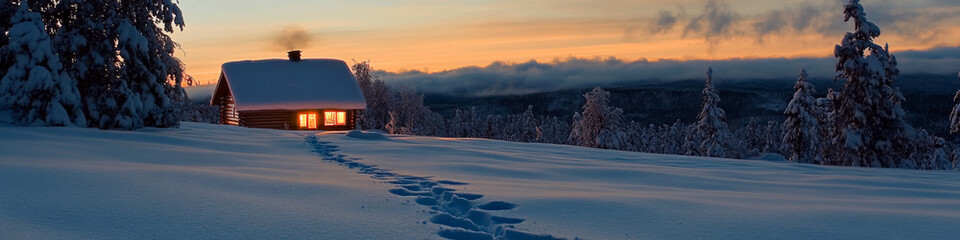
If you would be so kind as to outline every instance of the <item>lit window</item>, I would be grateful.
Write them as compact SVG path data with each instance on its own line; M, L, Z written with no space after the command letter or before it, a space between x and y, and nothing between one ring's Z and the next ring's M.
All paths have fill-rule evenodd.
M306 128L308 124L307 118L307 114L299 114L299 127L302 128Z
M325 111L324 114L324 126L342 126L346 125L346 116L344 111Z
M315 113L311 113L309 114L308 115L308 128L311 129L317 129L317 114Z

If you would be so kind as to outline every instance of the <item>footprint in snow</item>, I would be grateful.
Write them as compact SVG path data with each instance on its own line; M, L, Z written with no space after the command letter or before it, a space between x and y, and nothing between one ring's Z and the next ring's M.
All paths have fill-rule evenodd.
M340 149L327 142L320 142L315 135L307 135L306 140L324 160L332 161L352 169L358 169L358 173L368 175L372 178L393 184L397 187L387 191L401 197L416 197L415 202L420 205L429 207L434 215L428 220L432 223L443 226L437 233L441 237L452 239L560 239L549 235L534 234L517 230L515 225L522 223L525 219L496 216L485 211L498 211L516 209L516 204L503 201L492 201L480 204L475 201L485 196L481 194L456 192L456 189L444 187L444 185L451 186L468 185L469 183L447 180L436 180L431 177L400 175L386 169L382 169L376 166L362 163L360 158L350 158L340 154L334 154Z

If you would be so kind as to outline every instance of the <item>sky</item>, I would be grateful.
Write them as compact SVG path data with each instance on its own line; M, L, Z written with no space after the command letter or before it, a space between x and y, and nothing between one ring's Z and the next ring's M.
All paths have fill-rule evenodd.
M185 62L187 73L204 83L216 80L222 63L235 60L285 58L289 49L303 50L304 58L338 58L348 62L369 60L373 67L395 76L415 70L417 74L453 72L474 66L485 68L496 65L519 65L533 61L540 63L560 63L572 60L638 62L723 60L764 59L799 59L832 57L833 49L845 32L852 31L853 26L842 21L842 0L683 0L669 1L647 0L426 0L338 1L294 0L263 1L245 0L228 1L199 0L179 2L187 22L184 30L171 35L183 48L175 55ZM881 27L883 34L876 42L889 43L892 51L919 51L960 45L960 0L862 0L869 19Z

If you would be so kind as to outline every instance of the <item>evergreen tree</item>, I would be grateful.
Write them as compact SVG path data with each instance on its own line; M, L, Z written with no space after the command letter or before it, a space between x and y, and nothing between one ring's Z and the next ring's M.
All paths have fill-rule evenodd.
M826 163L847 166L894 167L903 166L911 151L914 131L903 119L904 112L900 106L904 99L899 90L891 86L899 72L896 67L897 61L885 48L873 43L873 39L880 35L880 29L867 19L859 0L850 0L844 7L845 21L854 20L855 32L846 34L841 43L835 47L837 80L845 80L844 86L834 103L834 111L831 117L834 128L831 133Z
M390 119L389 113L390 93L391 91L382 80L376 79L371 83L369 98L367 98L367 108L364 112L364 121L370 129L385 129L385 126Z
M746 125L736 131L734 135L736 140L739 142L739 155L741 156L736 156L738 158L747 158L759 156L764 149L766 142L764 127L762 126L757 118L751 117ZM729 153L735 155L738 153ZM727 156L730 157L734 157L734 156Z
M693 144L692 148L688 149L688 154L701 156L722 157L726 157L725 148L729 143L731 133L727 126L726 122L725 112L719 107L720 99L712 81L713 68L708 68L706 74L707 76L703 93L703 101L701 105L701 111L698 116L698 121L691 135L693 137L687 140Z
M11 1L5 1L0 1L0 81L2 81L2 76L5 76L8 69L13 65L14 59L12 54L10 54L9 47L9 36L6 34L11 26L10 20L17 10L17 6Z
M183 78L183 64L173 55L178 46L167 34L184 26L182 14L177 3L169 0L140 0L128 1L106 0L62 0L49 2L50 22L55 23L47 30L52 34L56 49L63 61L65 72L78 82L78 87L82 96L84 109L90 125L106 129L134 129L145 126L158 127L173 127L178 123L178 103L186 100L180 84Z
M370 66L368 61L363 61L361 62L355 62L351 69L352 69L357 82L361 90L367 105L367 109L370 109L373 102L371 95L373 95L372 90L372 84L373 78L370 73L371 71ZM361 129L369 129L374 128L368 120L366 110L362 110L358 112L357 119Z
M15 123L23 125L77 126L85 126L85 119L81 107L76 82L68 76L62 73L62 66L58 56L54 53L49 36L46 32L40 14L31 11L26 1L22 1L10 21L12 25L7 33L9 37L9 45L3 47L15 58L10 67L0 81L0 108L12 110Z
M543 117L541 120L541 125L537 127L538 137L537 142L544 143L561 144L566 143L567 138L570 134L570 129L569 125L565 122L560 120L556 117Z
M960 132L960 91L957 91L953 100L957 104L953 108L950 114L950 133L953 134ZM960 79L960 73L958 73L958 79Z
M395 99L391 104L391 109L388 113L390 119L385 127L391 134L427 135L432 136L440 135L444 130L444 125L442 117L431 111L423 104L423 95L419 94L412 89L408 88L401 88Z
M673 124L668 129L669 133L665 136L667 140L663 142L663 146L660 148L663 149L662 153L667 154L685 154L683 147L686 142L686 136L690 135L689 132L690 126L679 121L679 119Z
M801 69L800 75L794 88L796 91L792 99L789 103L784 113L786 119L783 124L783 128L785 132L782 142L787 145L789 155L788 159L793 162L818 164L822 161L821 158L822 148L821 150L819 123L817 119L818 114L817 111L814 86L805 80L808 76L805 70Z
M609 106L609 99L610 93L598 87L597 87L584 95L586 100L582 114L577 113L575 115L569 140L573 145L589 147L594 147L618 149L622 146L625 136L620 126L623 112L622 109Z
M540 125L539 120L534 114L532 105L528 105L527 110L522 113L518 118L519 122L516 123L515 126L519 127L518 134L518 141L523 142L533 142L537 140L539 134L536 128Z

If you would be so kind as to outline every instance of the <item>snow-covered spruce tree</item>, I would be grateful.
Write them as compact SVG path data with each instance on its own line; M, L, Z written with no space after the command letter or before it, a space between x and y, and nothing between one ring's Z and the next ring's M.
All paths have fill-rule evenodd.
M357 81L360 88L365 98L369 98L370 90L371 86L374 79L371 73L371 69L369 61L362 61L360 62L355 62L351 68Z
M504 140L506 135L504 129L506 129L507 124L502 115L488 114L485 119L485 125L484 129L485 134L484 138L495 139L500 140Z
M56 50L63 61L65 72L78 82L78 88L81 94L85 113L90 126L108 129L130 129L143 125L138 111L140 106L136 104L139 98L130 89L127 82L120 78L119 59L117 52L116 39L112 33L112 22L118 18L116 13L119 3L114 0L63 0L52 10L58 17L59 26L53 39Z
M392 104L389 113L390 119L385 127L390 133L397 134L404 134L428 136L433 136L440 135L444 130L444 123L442 117L431 111L423 104L423 95L419 94L411 88L401 88Z
M385 126L390 119L389 110L391 91L381 79L375 79L371 84L369 98L367 98L367 108L364 113L364 120L370 129L385 129Z
M783 127L781 122L770 120L764 128L765 134L764 133L765 141L761 152L766 153L773 153L778 154L782 156L787 155L786 151L786 147L783 143L784 136L784 132Z
M910 159L915 160L913 161L904 163L906 167L927 170L949 170L953 169L953 162L949 153L951 152L945 140L942 138L931 135L923 130L919 130L917 136L917 146L914 151L910 153Z
M560 120L556 117L542 117L541 121L541 125L537 127L538 137L537 142L543 143L562 144L567 142L567 139L570 133L570 126L565 122Z
M534 115L532 105L528 105L527 110L522 113L518 118L519 122L514 124L520 128L518 132L519 142L535 142L538 138L540 133L538 133L537 128L540 125L539 118Z
M598 87L583 95L586 101L583 110L582 114L576 114L571 127L572 129L568 140L574 145L588 147L594 147L614 149L620 149L626 136L623 132L620 126L623 112L622 109L609 106L609 99L610 93Z
M737 152L731 152L727 157L743 158L758 157L763 150L763 147L766 143L764 128L756 117L751 117L746 125L734 132L734 138L737 142Z
M169 0L142 0L128 1L106 0L60 0L51 11L57 22L54 39L57 50L63 60L66 72L78 82L78 86L83 97L84 106L90 125L105 129L133 129L145 126L160 127L171 127L177 124L177 104L172 100L183 101L183 91L179 89L183 74L183 64L173 56L177 44L166 34L184 26L182 15L177 4Z
M784 112L786 118L782 125L785 132L782 140L787 146L789 154L788 159L793 162L820 164L822 161L821 156L822 152L820 138L819 122L816 116L818 116L816 104L815 91L814 86L806 80L808 76L805 70L801 69L797 82L794 88L796 91L792 99Z
M454 115L448 120L446 125L447 129L446 135L450 137L480 138L484 135L480 133L484 130L484 120L477 115L475 108L471 108L468 110L457 109Z
M660 148L664 154L685 154L683 147L686 142L686 136L690 135L688 130L692 128L687 124L680 122L679 118L675 123L669 126L667 134L663 136L665 139L662 143Z
M183 79L183 65L179 59L174 56L174 52L178 45L166 34L174 32L174 27L178 27L182 30L184 23L183 17L178 5L170 0L136 0L134 1L121 1L118 11L122 19L118 20L116 25L117 45L121 59L120 72L120 77L129 83L131 90L138 95L141 107L139 111L144 126L157 127L169 127L178 125L175 107L170 98L182 98L182 90L180 86ZM163 24L162 29L157 23Z
M904 163L913 147L914 130L903 118L904 112L900 105L905 100L899 90L891 86L899 72L896 67L896 59L884 48L874 43L873 39L880 35L880 29L867 19L859 0L850 0L844 7L845 21L854 21L855 31L846 34L840 44L835 47L837 80L845 80L844 87L836 97L832 117L834 128L831 132L826 153L826 164L849 166L898 167L912 165Z
M75 81L62 72L62 66L58 56L54 53L49 35L45 32L45 28L40 14L30 11L27 2L23 1L9 21L13 24L8 31L9 41L5 47L14 58L12 64L0 81L0 109L7 109L12 110L15 123L20 125L77 126L85 126L85 118L81 107L79 95Z
M0 78L6 75L6 72L13 64L14 59L12 53L11 55L8 48L9 46L9 36L6 34L11 26L10 20L17 9L17 5L15 5L13 1L0 1Z
M371 89L373 78L370 73L371 71L370 66L368 61L362 61L360 62L354 62L351 68L358 84L361 90L366 102L369 110L372 100L371 95L373 94ZM369 129L373 128L371 123L368 120L366 110L359 110L359 116L357 116L358 122L361 129Z
M953 134L960 132L960 90L958 90L953 100L957 104L953 108L950 114L950 133ZM960 73L958 73L958 79L960 79Z
M466 123L465 119L468 119L467 112L460 109L457 109L452 117L448 121L446 125L448 130L446 136L451 137L459 138L463 138L468 136L468 134L465 127Z
M701 105L701 111L698 116L698 121L690 135L696 136L687 140L693 141L695 150L691 155L718 157L726 157L725 149L729 144L731 134L726 122L725 112L719 107L720 99L712 81L712 68L707 69L705 87L703 91L703 101Z
M834 125L832 121L833 109L833 105L838 95L838 93L832 89L828 88L826 96L822 98L817 98L815 104L817 109L815 117L818 121L819 131L819 136L821 140L821 144L827 144L834 129ZM829 150L829 148L821 147L821 164L828 164L823 161L829 161L824 156L828 155L824 152Z

